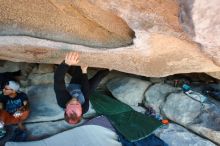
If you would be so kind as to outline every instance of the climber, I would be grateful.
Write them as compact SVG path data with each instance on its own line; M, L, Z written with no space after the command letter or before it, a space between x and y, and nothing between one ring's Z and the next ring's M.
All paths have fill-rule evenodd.
M66 55L65 59L57 68L54 75L54 88L58 105L63 108L65 108L64 119L70 124L76 124L81 121L82 114L86 113L88 111L89 107L89 97L94 90L95 90L102 78L106 76L109 72L107 69L98 71L95 76L88 80L87 75L87 71L88 65L76 66L79 62L79 54L75 52L71 52ZM65 75L68 72L72 77L72 78L69 85L66 87L64 79Z

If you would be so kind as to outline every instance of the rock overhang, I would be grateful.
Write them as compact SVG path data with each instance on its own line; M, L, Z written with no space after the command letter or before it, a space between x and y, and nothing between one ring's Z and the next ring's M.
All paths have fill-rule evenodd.
M0 59L9 60L17 62L29 62L58 64L63 60L66 53L70 51L78 51L81 55L81 64L85 63L93 67L99 67L113 69L124 72L140 75L154 77L160 77L179 73L202 72L216 72L220 71L218 57L218 48L212 49L205 48L191 39L182 29L182 25L179 21L179 6L177 2L170 0L162 2L158 1L135 2L135 1L130 2L126 0L120 1L105 1L99 0L94 2L89 0L75 1L58 1L54 0L48 1L45 0L38 4L33 3L28 9L21 7L27 5L24 3L18 3L18 5L10 7L10 3L2 2L8 9L1 14L1 16L5 14L8 17L1 17L0 46L1 51L0 55ZM62 21L52 21L56 19L43 19L50 15L54 15ZM22 19L25 12L30 12L34 10L27 18ZM71 21L70 18L76 18L77 21ZM39 25L32 23L36 21L40 23ZM14 10L18 10L18 13L13 14ZM33 20L29 18L34 14ZM1 11L6 9L2 7ZM70 30L71 34L65 27ZM117 37L125 37L122 39ZM171 9L168 12L167 8ZM50 9L45 9L47 7ZM72 39L75 41L70 41Z

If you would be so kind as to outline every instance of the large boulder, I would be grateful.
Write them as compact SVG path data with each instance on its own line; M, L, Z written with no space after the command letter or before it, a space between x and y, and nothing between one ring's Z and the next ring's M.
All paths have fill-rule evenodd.
M162 111L165 115L167 117L173 121L185 126L189 124L192 124L199 115L201 114L202 110L202 104L199 102L193 99L182 93L171 93L167 98L165 103L162 108Z
M47 73L51 73L55 71L54 70L55 66L51 64L39 64L33 68L32 73L41 74Z
M170 120L182 125L188 129L189 129L202 136L213 141L218 144L220 144L220 134L219 130L220 118L220 112L219 108L220 104L219 102L213 100L209 100L205 103L201 103L189 97L182 93L172 93L167 97L166 101L162 107L162 111Z
M219 15L220 7L220 1L218 0L211 0L213 1L206 0L200 1L202 0L178 0L180 5L180 20L185 32L189 35L192 39L193 40L201 45L201 51L203 52L212 59L215 63L219 65L220 63L219 55L220 43L220 13Z
M32 73L28 76L27 81L29 83L27 83L29 86L34 85L39 85L43 84L41 85L48 84L54 84L54 73L51 73L39 74ZM71 76L67 74L64 79L66 84L70 84L69 83L71 79Z
M21 63L17 63L9 61L1 61L0 69L0 73L9 72L14 72L19 70L23 67L21 66L25 64Z
M192 133L183 127L176 124L170 124L165 128L161 128L155 131L156 135L166 142L169 146L196 146L215 146L215 144L208 140L202 138L193 133Z
M40 74L33 74L33 73L29 75L28 80L28 84L31 85L48 84L53 84L54 82L54 73Z
M203 48L186 35L182 28L182 24L179 21L179 6L177 2L172 0L163 1L159 0L144 1L114 0L97 0L55 1L57 0L45 1L25 2L19 2L1 1L0 10L0 20L1 24L0 29L0 46L1 52L0 59L9 60L19 62L55 63L58 64L63 60L66 53L70 51L76 51L81 53L81 59L80 64L88 64L89 66L107 68L134 74L155 77L160 77L178 73L201 72L215 72L220 71L220 67L218 65L219 51L215 49L209 49ZM133 41L133 45L131 45L134 30L136 38ZM105 49L112 47L116 49Z
M149 106L151 106L156 112L160 113L160 109L165 102L166 101L166 97L171 93L178 91L178 89L167 84L161 83L157 83L159 84L156 84L150 87L145 93L144 103L146 107Z
M108 48L124 46L132 44L132 38L134 37L134 33L121 18L115 15L110 12L103 10L85 0L76 0L72 1L68 0L59 1L55 0L45 0L41 1L14 1L13 3L10 1L0 1L0 35L3 36L30 36L35 38L39 38L68 43L75 44L80 44L92 47L104 47Z
M120 78L132 76L131 74L128 74L120 72L113 70L111 71L103 78L99 84L98 88L103 90L107 90L106 84L110 81L114 79L115 78ZM97 71L97 70L90 76L92 77L94 76ZM92 70L88 70L88 74L92 72Z
M220 36L220 31L219 33L220 25L220 16L218 13L220 10L220 1L216 0L209 1L207 0L199 1L201 0L178 0L180 4L180 19L184 29L196 42L201 43L204 47L213 48L219 49L220 45L220 40L219 42Z
M31 112L29 117L26 122L37 122L50 121L62 119L64 118L64 111L57 103L55 94L53 86L53 84L49 84L45 85L41 84L43 85L37 85L26 88L26 92L29 98Z
M144 97L144 93L151 83L150 82L138 79L129 77L123 77L121 78L116 78L107 83L107 87L114 97L115 97L119 100L129 105L137 106L139 102L141 104Z
M220 120L220 111L219 106L220 108L220 103L216 101L212 101L204 105L203 111L201 113L199 117L195 120L194 124L188 126L188 128L201 135L205 137L214 141L220 145L220 131L219 133L220 127L219 128Z

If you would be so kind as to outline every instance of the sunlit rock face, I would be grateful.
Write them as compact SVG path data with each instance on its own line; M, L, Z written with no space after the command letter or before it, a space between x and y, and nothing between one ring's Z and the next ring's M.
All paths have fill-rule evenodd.
M197 42L201 44L205 47L211 48L215 48L220 47L220 13L219 15L220 7L220 1L218 0L214 0L210 1L206 0L200 1L202 0L179 0L181 9L180 14L181 23L183 24L184 28L185 31Z
M183 24L184 31L186 31L193 40L201 45L201 50L211 58L212 58L215 63L220 64L220 57L219 59L220 51L220 13L219 15L220 9L220 1L218 0L211 0L213 1L205 0L178 0L180 4L180 19L182 26Z
M59 42L63 42L67 43L84 45L92 47L100 47L113 48L117 47L126 46L132 43L132 38L134 37L134 33L121 18L96 6L91 4L85 0L50 0L32 1L25 0L21 1L0 1L0 35L19 36L29 36L37 38L46 39Z
M81 53L81 60L79 64L87 64L93 67L102 67L139 75L158 77L179 73L200 72L216 72L220 71L217 58L218 54L217 50L213 49L205 48L199 44L186 32L180 19L180 14L181 10L177 1L173 0L142 0L138 1L120 0L82 0L70 1L66 0L62 1L50 0L52 1L31 2L31 6L24 6L28 3L18 3L9 7L10 1L1 2L1 15L0 19L1 23L0 32L0 50L1 48L0 58L5 60L30 62L51 63L59 63L63 60L66 53L70 51L76 51ZM209 52L215 53L215 57L211 56ZM27 17L23 18L25 13L28 13Z

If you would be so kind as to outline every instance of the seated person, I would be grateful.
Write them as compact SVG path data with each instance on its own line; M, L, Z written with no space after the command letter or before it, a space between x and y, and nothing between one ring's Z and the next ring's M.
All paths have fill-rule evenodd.
M29 113L29 109L28 98L26 94L22 92L19 92L20 85L17 82L13 81L8 81L4 87L3 89L3 93L0 97L0 121L5 125L18 124L18 128L22 130L25 130L25 128L22 123L28 117Z
M59 106L66 109L65 110L64 117L66 121L70 124L76 124L81 121L82 114L86 113L88 111L89 107L89 97L94 90L95 90L99 83L102 79L104 77L109 73L109 70L101 70L97 72L95 76L88 80L87 75L87 66L74 66L78 64L79 60L79 55L80 54L71 52L67 54L65 59L57 68L54 75L54 89L56 94L56 98ZM68 72L72 77L72 78L68 87L66 88L65 82L64 80L65 74Z

